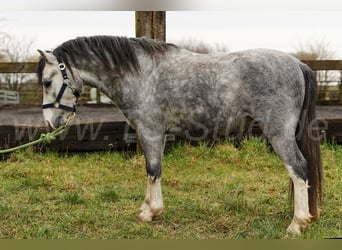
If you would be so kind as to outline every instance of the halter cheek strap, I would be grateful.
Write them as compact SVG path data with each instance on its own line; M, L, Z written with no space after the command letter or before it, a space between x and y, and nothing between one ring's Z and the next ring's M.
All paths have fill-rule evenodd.
M54 102L45 104L42 105L42 109L53 108L62 109L71 112L76 112L76 107L78 100L78 99L80 96L80 92L76 89L73 88L65 82L69 81L68 80L68 78L65 65L64 63L59 63L59 68L62 74L64 80L61 88ZM70 106L64 105L60 103L61 100L65 91L68 87L71 89L73 94L76 98L75 102L72 107Z

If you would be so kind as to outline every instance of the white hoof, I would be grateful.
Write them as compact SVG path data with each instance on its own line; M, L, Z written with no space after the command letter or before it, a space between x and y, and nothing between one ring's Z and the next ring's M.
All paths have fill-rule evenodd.
M300 235L301 233L301 226L296 223L292 222L291 223L287 229L287 232L292 235Z
M289 234L296 235L300 235L303 230L310 225L312 218L312 216L310 215L306 216L308 217L302 219L294 218L291 223L287 229L287 231Z
M151 222L153 218L153 214L150 209L146 209L144 210L140 213L138 217L138 221L141 222L145 223L147 222Z
M143 222L151 222L153 219L154 218L162 213L163 209L163 204L159 204L158 206L152 206L152 207L148 204L144 202L140 208L140 213L138 217L138 221Z

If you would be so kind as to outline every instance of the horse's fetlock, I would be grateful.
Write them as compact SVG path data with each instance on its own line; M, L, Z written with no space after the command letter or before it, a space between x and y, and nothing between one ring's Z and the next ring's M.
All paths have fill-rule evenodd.
M300 217L295 217L294 216L293 221L296 223L300 225L301 225L302 228L305 228L306 227L311 223L313 216L312 216L309 214L305 216L298 218Z
M144 212L143 211L150 208L149 204L150 203L145 201L141 206L139 209L140 212Z

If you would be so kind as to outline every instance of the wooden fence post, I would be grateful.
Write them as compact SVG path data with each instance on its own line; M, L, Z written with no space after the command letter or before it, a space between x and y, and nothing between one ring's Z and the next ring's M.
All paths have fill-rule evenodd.
M339 104L341 104L342 106L342 69L340 72L340 76L339 91Z
M164 11L137 11L135 12L136 22L136 37L148 37L148 38L160 40L165 41L166 37L166 12Z
M165 41L166 37L166 12L164 11L136 11L135 14L136 36L137 37L148 37L148 38L160 40ZM137 140L136 147L136 152L138 153L142 153L142 151L138 136L136 136Z
M165 41L166 41L166 12L164 11L154 11L153 14L153 33L154 37L153 38L158 40Z

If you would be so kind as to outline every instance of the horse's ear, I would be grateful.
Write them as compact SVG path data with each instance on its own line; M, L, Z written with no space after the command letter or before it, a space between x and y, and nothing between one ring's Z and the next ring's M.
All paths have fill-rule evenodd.
M49 64L53 64L54 61L56 61L56 58L51 51L44 51L37 49L39 50L37 50L43 59Z

